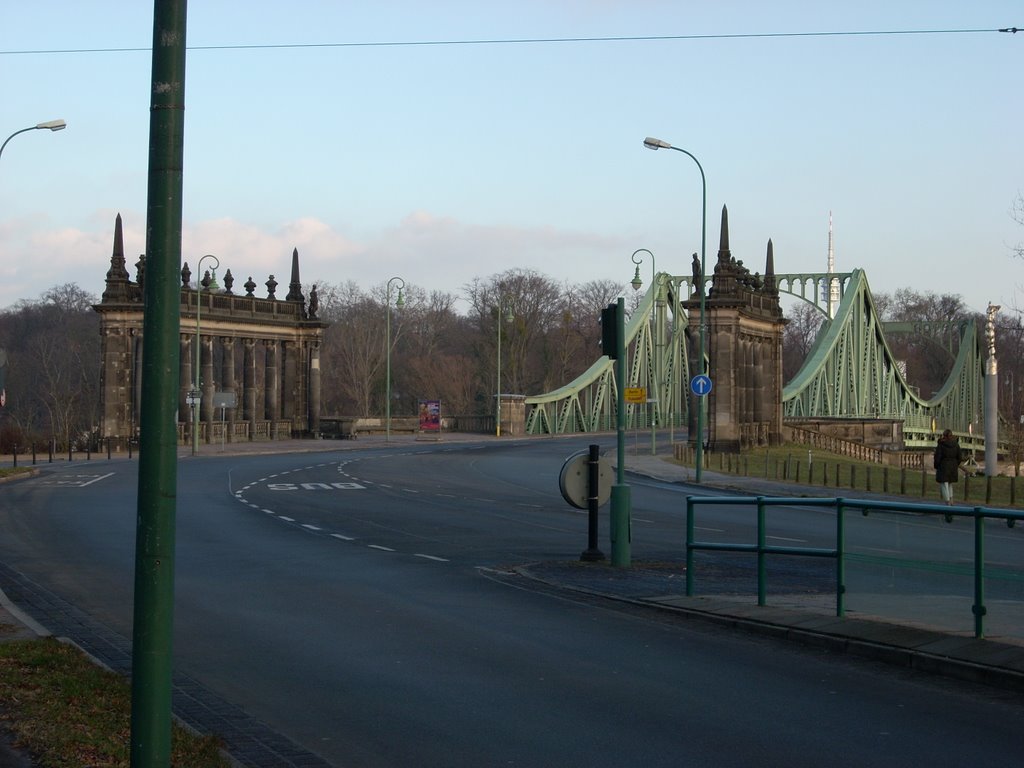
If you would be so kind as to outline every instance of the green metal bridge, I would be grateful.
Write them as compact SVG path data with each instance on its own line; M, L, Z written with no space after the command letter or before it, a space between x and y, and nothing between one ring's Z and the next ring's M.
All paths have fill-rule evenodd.
M922 399L906 381L884 335L863 270L846 273L776 274L777 290L800 298L817 307L827 318L803 366L783 390L783 413L786 420L808 420L817 418L884 419L902 421L905 444L910 448L934 446L936 431L948 428L958 435L964 448L983 449L984 352L974 321L960 324L956 357L946 382L931 399ZM646 389L647 402L626 404L626 428L659 426L674 429L688 424L689 343L696 345L696 322L692 326L680 303L693 292L692 277L659 273L625 325L627 349L627 386ZM604 355L575 380L549 393L527 397L527 434L560 434L614 430L617 393L612 360ZM827 306L820 289L824 284L839 286L839 306Z

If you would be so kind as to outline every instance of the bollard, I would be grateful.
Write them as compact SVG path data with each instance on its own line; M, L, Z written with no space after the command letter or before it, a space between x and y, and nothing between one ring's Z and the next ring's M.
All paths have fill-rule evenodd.
M73 448L71 443L69 440L68 451L68 460L69 462L73 461Z
M55 447L54 442L54 438L50 438L48 445L48 455L49 453L48 463L53 463Z
M592 443L589 447L588 468L588 547L580 556L581 561L592 562L605 560L605 556L598 547L599 472L600 459L599 446Z
M111 439L109 436L107 439L106 437L107 455L107 459L110 460L111 458Z
M33 440L32 447L32 465L36 465L37 461L36 460L36 445L34 441Z
M18 466L17 461L17 446L16 444L12 446L13 456L13 467L17 467Z
M986 505L991 504L992 490L992 476L987 474L986 479L986 486L985 501Z

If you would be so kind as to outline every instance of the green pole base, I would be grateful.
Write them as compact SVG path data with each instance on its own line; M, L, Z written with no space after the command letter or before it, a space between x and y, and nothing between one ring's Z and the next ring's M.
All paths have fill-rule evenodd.
M612 565L618 567L629 567L631 563L631 530L630 523L631 501L631 486L624 484L614 484L611 490L611 525Z

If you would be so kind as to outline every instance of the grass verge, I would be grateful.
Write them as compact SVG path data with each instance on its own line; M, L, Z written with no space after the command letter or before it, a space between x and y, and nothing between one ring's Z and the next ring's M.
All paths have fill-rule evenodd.
M879 465L816 449L808 450L806 445L784 444L779 446L746 450L738 454L705 452L704 457L705 470L750 477L784 481L836 489L836 496L842 496L842 490L851 490L902 495L914 500L936 503L941 501L938 484L934 480L934 471L929 468L919 470ZM977 476L969 477L962 473L954 487L954 501L958 504L1018 508L1024 503L1024 478L1002 476L994 477ZM693 466L692 460L675 462L685 466ZM930 451L926 457L926 465L930 467L931 456Z
M34 765L43 768L128 768L130 761L130 723L131 701L129 682L119 675L97 665L74 646L49 638L0 642L0 720L11 735L16 748L31 755ZM216 737L196 735L174 723L172 737L172 765L184 768L229 768L231 764L220 752L220 745Z

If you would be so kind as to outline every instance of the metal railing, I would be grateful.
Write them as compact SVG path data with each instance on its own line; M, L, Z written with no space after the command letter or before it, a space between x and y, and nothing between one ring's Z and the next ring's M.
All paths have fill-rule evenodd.
M873 512L914 513L933 513L943 515L947 523L961 517L973 519L973 595L974 634L976 638L984 638L984 623L987 612L984 599L985 587L984 523L986 519L1003 520L1010 529L1019 521L1024 521L1024 513L985 507L948 506L944 504L917 504L863 499L744 496L688 496L686 503L686 596L694 595L695 566L694 555L695 551L724 551L756 554L757 560L757 601L759 606L766 606L767 580L767 556L780 555L830 558L836 560L836 616L842 618L846 610L846 562L849 555L846 545L846 511L859 510L865 516ZM766 511L769 507L810 507L835 511L835 546L828 548L767 545ZM757 522L756 543L751 544L699 541L695 539L696 511L698 506L726 506L756 506Z

